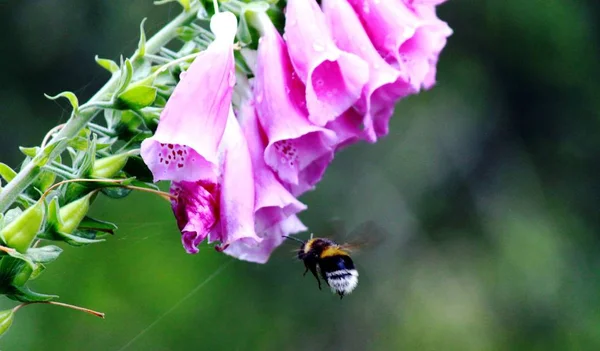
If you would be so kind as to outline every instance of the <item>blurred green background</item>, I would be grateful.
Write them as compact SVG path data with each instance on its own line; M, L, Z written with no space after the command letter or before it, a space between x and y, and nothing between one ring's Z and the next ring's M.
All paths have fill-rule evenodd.
M310 207L300 218L320 236L333 218L340 218L350 228L371 219L388 231L382 244L354 257L362 277L356 292L341 301L327 291L319 291L312 277L302 277L303 265L292 257L296 244L282 246L266 265L237 262L206 247L197 255L185 255L170 209L160 198L136 193L122 201L100 199L93 208L93 215L120 225L117 235L106 243L84 248L68 248L32 286L38 291L59 294L62 301L104 311L106 320L53 306L35 305L20 309L9 333L0 340L1 350L591 350L600 349L600 185L600 55L599 44L600 3L596 0L449 0L438 13L455 30L440 60L437 87L399 103L389 136L375 145L358 144L340 153L315 191L301 198ZM22 159L17 147L38 145L47 130L68 118L68 105L47 100L41 94L72 90L85 101L107 80L107 74L93 62L94 54L115 59L134 52L140 19L149 17L146 27L151 34L180 11L176 5L156 7L148 0L33 0L0 2L0 29L2 40L0 99L0 160L16 167ZM14 306L14 302L3 298L0 310Z

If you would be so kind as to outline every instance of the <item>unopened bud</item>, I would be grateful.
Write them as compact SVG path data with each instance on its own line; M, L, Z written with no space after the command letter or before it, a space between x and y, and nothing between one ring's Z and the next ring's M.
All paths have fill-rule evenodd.
M44 206L43 202L38 202L27 209L0 231L0 237L8 247L14 248L21 253L25 253L30 246L41 226L44 216Z
M59 211L61 222L58 226L58 231L65 233L70 234L78 227L80 223L87 214L89 210L91 197L96 193L92 192L85 196L66 205L62 207Z
M119 172L120 172L127 162L130 155L128 153L124 153L98 159L94 162L90 176L94 178L110 178L114 176Z

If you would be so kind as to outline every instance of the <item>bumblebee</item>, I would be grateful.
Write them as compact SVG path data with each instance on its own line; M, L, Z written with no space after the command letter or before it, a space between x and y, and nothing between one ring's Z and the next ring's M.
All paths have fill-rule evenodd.
M319 289L321 289L321 282L319 274L331 289L333 293L337 293L342 299L344 295L350 294L356 287L358 283L358 273L350 256L344 245L339 245L331 240L323 238L312 238L305 242L291 237L287 237L303 243L298 251L298 259L303 261L306 269L303 276L310 271L317 280Z

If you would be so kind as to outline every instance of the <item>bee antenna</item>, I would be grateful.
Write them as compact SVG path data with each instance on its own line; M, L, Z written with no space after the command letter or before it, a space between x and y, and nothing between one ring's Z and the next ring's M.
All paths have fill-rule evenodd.
M299 239L289 236L283 235L283 237L289 239L299 242L303 244L305 244L305 242Z

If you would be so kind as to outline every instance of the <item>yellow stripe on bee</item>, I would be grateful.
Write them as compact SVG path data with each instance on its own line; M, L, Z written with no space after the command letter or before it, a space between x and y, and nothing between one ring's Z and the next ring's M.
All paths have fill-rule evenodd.
M303 249L304 253L308 253L308 250L309 252L312 246L312 245L316 239L309 239L305 244Z
M343 255L344 256L349 256L349 254L338 246L329 246L323 250L320 256L320 258Z

